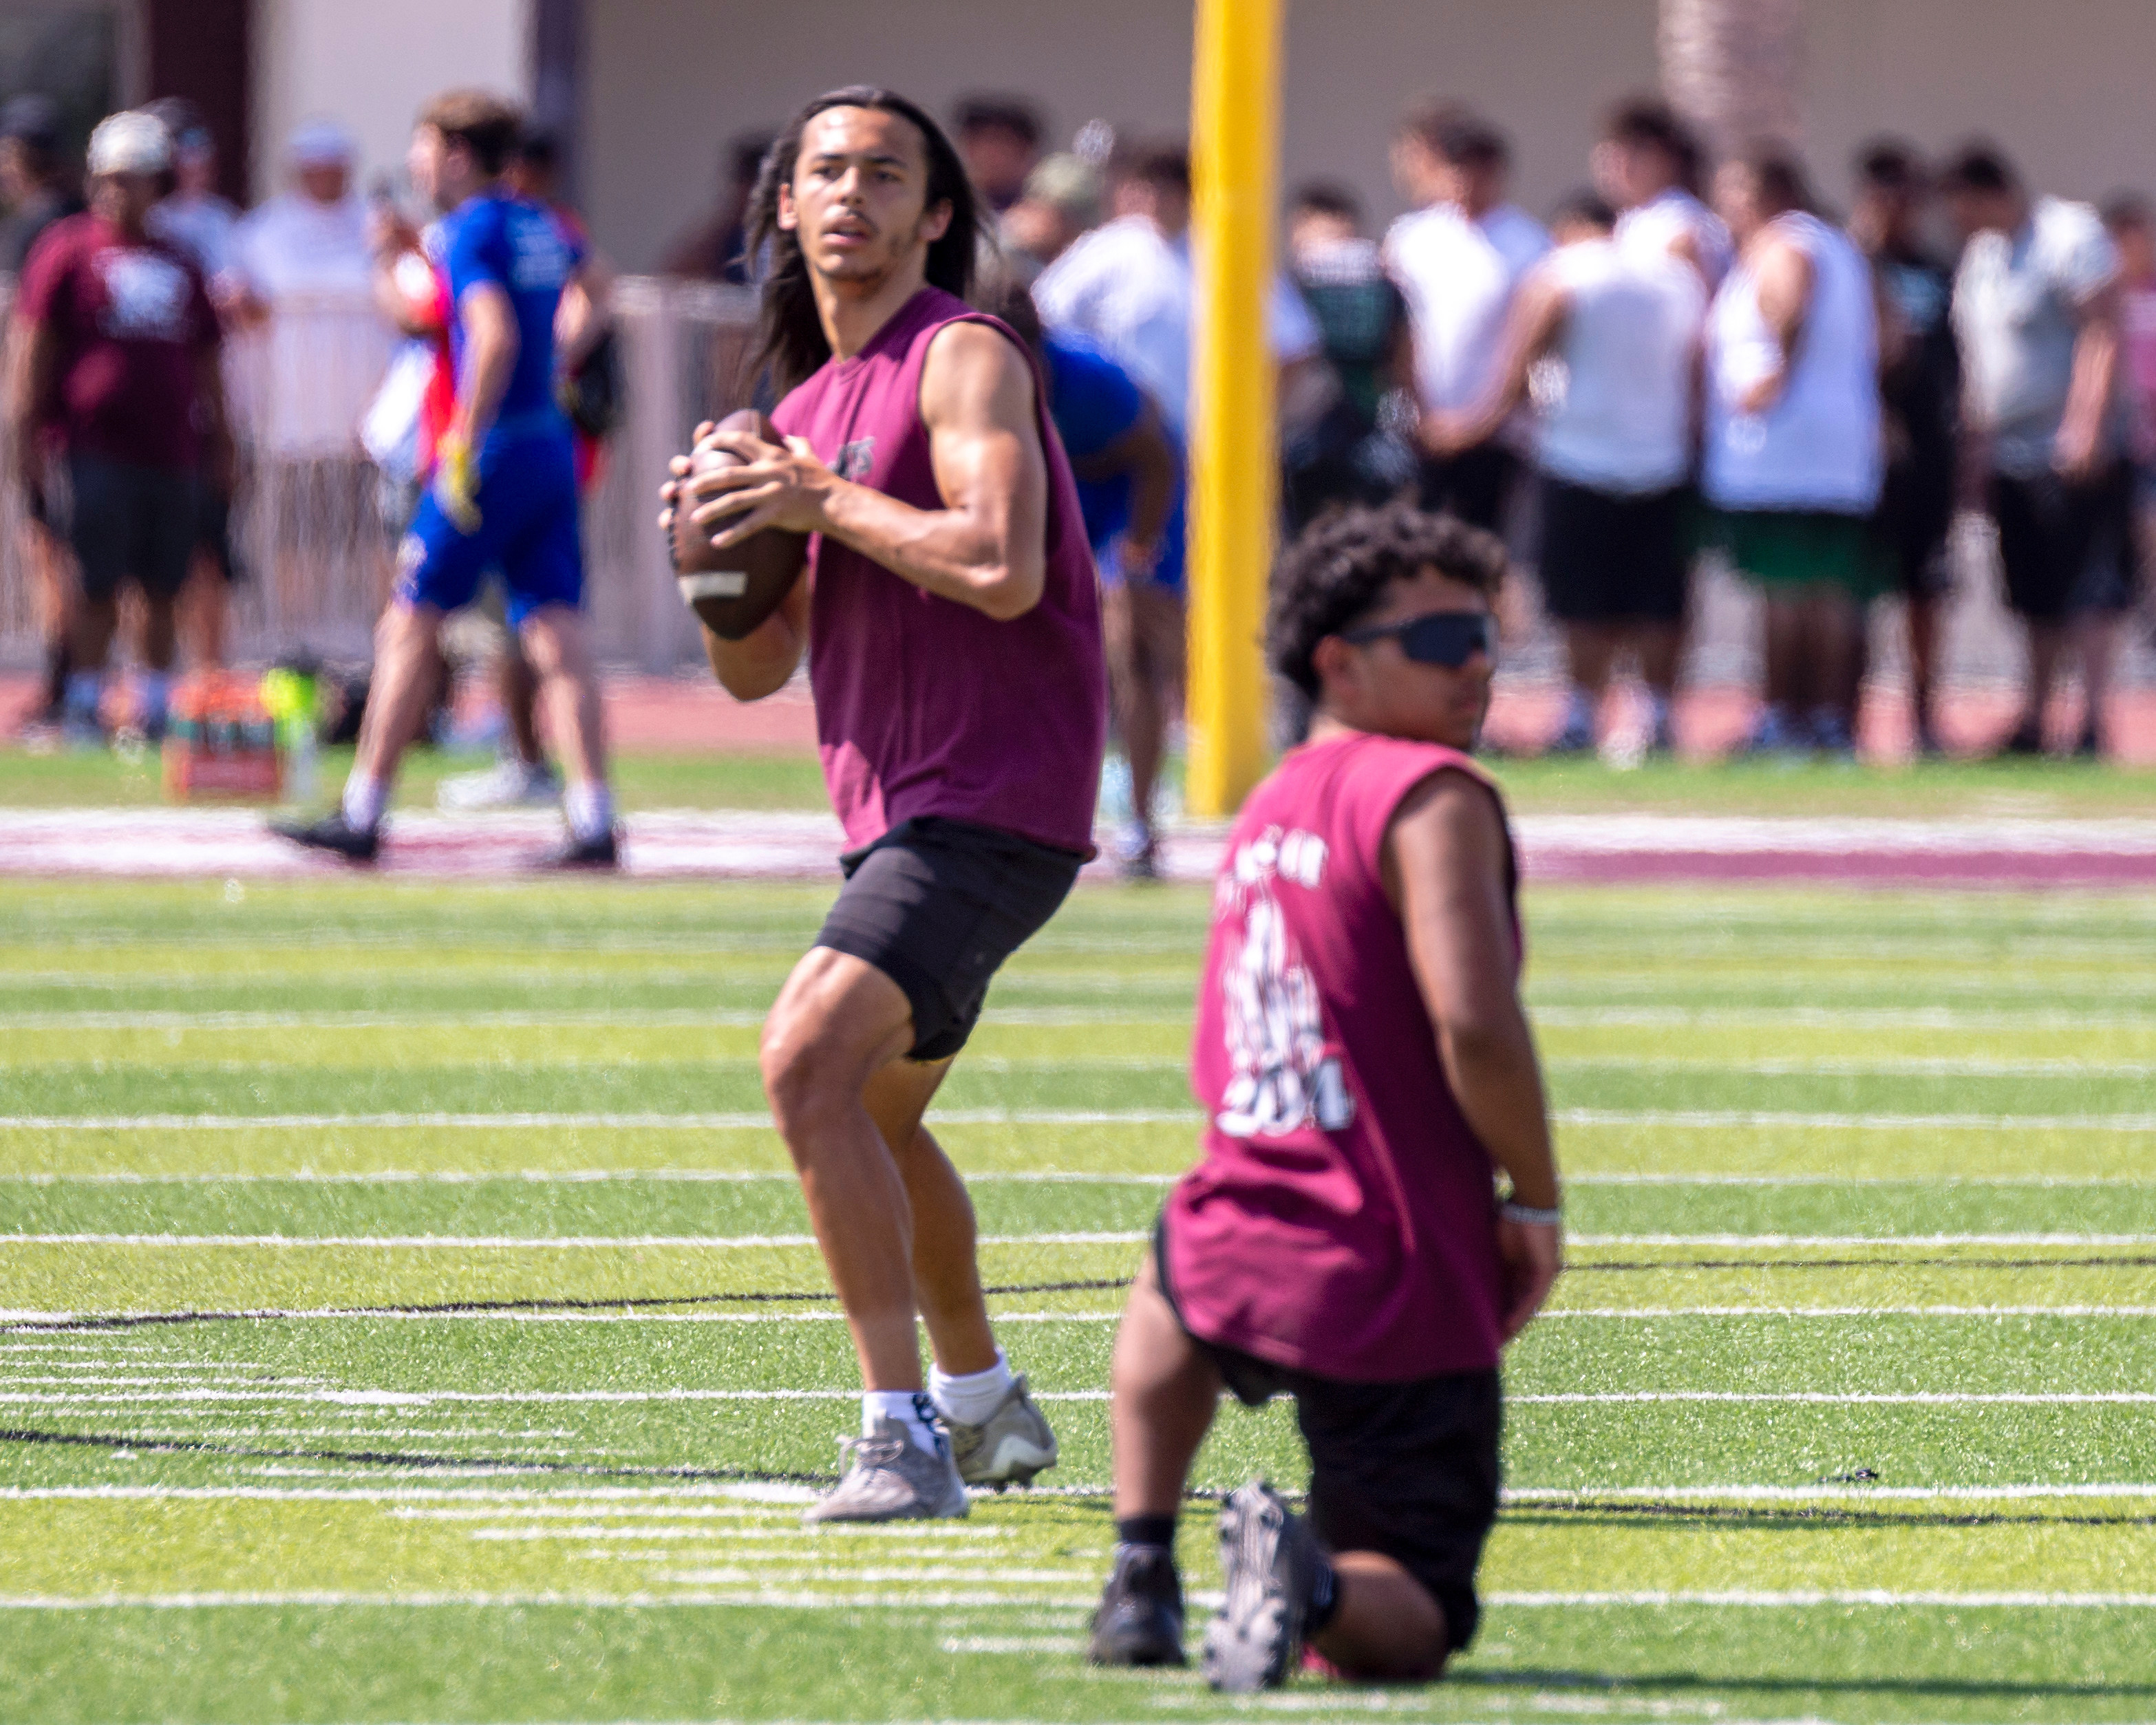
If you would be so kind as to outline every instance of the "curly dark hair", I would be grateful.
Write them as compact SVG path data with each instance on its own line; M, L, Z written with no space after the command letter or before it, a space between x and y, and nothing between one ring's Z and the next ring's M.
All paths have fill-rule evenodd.
M1273 669L1314 699L1321 686L1312 658L1318 642L1348 628L1376 608L1390 583L1413 579L1428 567L1495 598L1507 569L1506 551L1498 538L1451 516L1424 512L1409 504L1395 502L1381 507L1353 507L1330 511L1313 522L1283 554L1276 574L1267 628L1267 654Z

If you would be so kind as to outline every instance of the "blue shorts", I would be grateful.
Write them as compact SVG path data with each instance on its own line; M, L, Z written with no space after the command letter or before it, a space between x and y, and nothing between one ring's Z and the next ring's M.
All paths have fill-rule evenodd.
M481 519L475 531L464 534L449 521L431 491L424 496L399 551L396 598L408 606L428 605L451 612L471 603L485 575L499 570L507 594L506 619L516 628L542 606L580 606L583 579L573 448L567 436L540 435L490 441L481 449L475 501Z

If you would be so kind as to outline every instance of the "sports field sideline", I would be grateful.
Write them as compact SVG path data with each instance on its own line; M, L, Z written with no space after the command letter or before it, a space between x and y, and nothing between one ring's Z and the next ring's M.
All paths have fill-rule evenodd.
M1087 888L1009 970L941 1103L941 1132L975 1186L1004 1335L1065 1440L1049 1490L981 1499L968 1522L804 1534L795 1520L854 1419L851 1355L761 1098L752 1058L760 1012L815 925L829 888L734 884L510 886L385 881L0 884L0 1717L15 1720L1194 1719L1258 1713L1476 1719L2130 1720L2156 1717L2156 915L2143 896L1539 886L1530 896L1530 991L1572 1184L1573 1271L1509 1362L1508 1504L1483 1571L1490 1606L1476 1649L1436 1688L1330 1692L1313 1681L1232 1705L1186 1676L1090 1671L1077 1651L1109 1549L1103 1389L1114 1315L1163 1186L1191 1154L1183 1055L1204 920L1202 890ZM1291 1418L1279 1407L1224 1420L1199 1468L1206 1488L1300 1475ZM1217 1577L1204 1504L1185 1518L1183 1559L1199 1588Z

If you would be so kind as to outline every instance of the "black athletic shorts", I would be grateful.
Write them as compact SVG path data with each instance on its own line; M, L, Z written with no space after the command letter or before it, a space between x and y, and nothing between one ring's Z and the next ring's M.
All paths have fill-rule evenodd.
M1952 451L1927 452L1906 454L1888 463L1874 525L1876 537L1892 556L1904 597L1916 599L1941 597L1953 588L1948 545L1956 500L1956 479Z
M978 1019L993 975L1017 948L1050 918L1075 883L1083 857L998 829L939 816L903 821L871 845L841 856L846 879L818 937L817 945L858 957L892 978L911 1007L915 1038L909 1058L924 1062L949 1059L963 1048Z
M1693 493L1686 485L1635 496L1605 492L1544 474L1540 481L1541 545L1539 567L1547 611L1560 621L1581 624L1637 622L1676 624L1686 612L1694 514Z
M1165 1216L1155 1230L1155 1267L1159 1286L1178 1323L1218 1368L1227 1388L1248 1406L1257 1406L1277 1394L1291 1394L1312 1466L1307 1510L1313 1531L1330 1552L1373 1551L1397 1561L1433 1596L1444 1614L1450 1650L1464 1650L1476 1633L1481 1609L1474 1583L1481 1551L1496 1517L1500 1489L1501 1384L1497 1370L1440 1374L1396 1384L1351 1384L1287 1368L1191 1334L1168 1280Z
M80 567L81 590L85 599L99 603L113 597L123 582L132 579L151 598L175 596L185 581L197 536L198 516L194 475L187 471L149 468L77 454L69 460L70 499L65 531Z
M1994 473L1989 481L1989 502L1997 530L2010 604L2014 611L2031 622L2060 622L2081 615L2122 613L2133 604L2138 572L2132 470L2122 460L2086 485L2071 485L2052 473L2026 479Z
M1450 514L1471 526L1502 535L1507 506L1522 463L1513 451L1494 441L1471 447L1448 457L1424 456L1418 485L1419 508L1429 512Z

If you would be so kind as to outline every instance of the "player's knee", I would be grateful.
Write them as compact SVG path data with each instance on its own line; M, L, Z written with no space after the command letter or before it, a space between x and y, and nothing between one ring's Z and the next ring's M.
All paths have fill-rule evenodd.
M759 1064L765 1090L781 1132L791 1143L818 1136L819 1123L837 1112L859 1106L861 1080L858 1062L819 1026L775 1014L765 1030L759 1052Z

